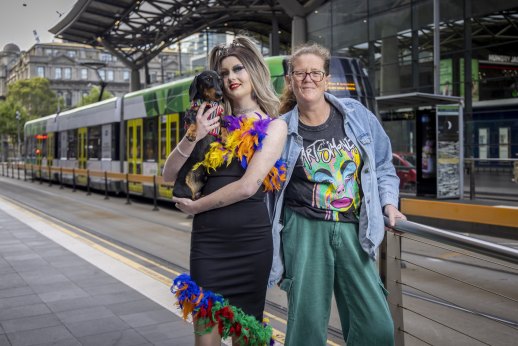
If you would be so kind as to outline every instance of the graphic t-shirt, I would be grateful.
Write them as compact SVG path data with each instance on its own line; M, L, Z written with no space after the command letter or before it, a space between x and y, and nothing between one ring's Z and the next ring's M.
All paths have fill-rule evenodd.
M331 114L324 124L317 126L308 126L299 122L299 135L303 137L303 149L294 169L291 180L286 189L286 199L285 204L291 209L309 218L334 221L349 222L357 222L361 199L360 176L362 162L359 150L350 139L346 136L343 124L343 117L336 108L331 107Z

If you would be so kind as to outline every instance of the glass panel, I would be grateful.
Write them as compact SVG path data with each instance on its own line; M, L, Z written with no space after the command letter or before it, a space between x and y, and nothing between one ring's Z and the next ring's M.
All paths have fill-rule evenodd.
M509 152L509 138L510 128L506 127L502 128L503 127L499 128L499 158L505 158L505 159L510 157Z
M167 147L166 143L167 139L166 135L167 127L166 121L167 117L162 115L161 119L160 134L160 158L162 161L166 160L167 155L168 155L167 151Z
M67 135L68 144L67 149L67 156L66 154L67 159L76 159L77 157L77 151L76 153L77 147L77 131L75 130L68 130Z
M120 134L120 124L118 123L114 123L116 124L112 124L111 147L111 156L112 160L118 160L120 159L119 154L119 148L120 144L119 140Z
M157 138L158 130L158 117L154 117L149 119L144 119L144 161L151 161L156 162L157 158L156 156L158 144L158 136Z
M170 145L171 150L177 146L178 140L177 122L171 121L170 126L170 141L171 147Z
M142 149L141 145L142 141L142 126L138 125L140 126L136 126L136 156L135 158L139 160L142 159Z
M134 127L130 125L128 129L128 160L130 160L134 158L134 134L133 136L134 131Z
M101 126L97 126L89 129L88 134L88 145L87 143L88 157L90 159L100 159L101 157Z
M478 140L479 148L479 158L484 159L488 158L488 150L489 136L488 129L486 128L479 128Z

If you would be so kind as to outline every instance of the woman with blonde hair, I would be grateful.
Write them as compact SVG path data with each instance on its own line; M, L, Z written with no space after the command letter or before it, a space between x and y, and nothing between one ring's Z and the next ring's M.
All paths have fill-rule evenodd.
M194 215L190 256L190 275L183 274L176 278L172 288L186 317L191 312L194 320L196 345L220 345L222 337L232 337L234 344L264 345L270 343L271 328L262 324L268 276L271 268L273 248L271 224L266 203L266 192L277 190L284 179L286 167L279 159L286 139L286 123L277 119L279 103L271 85L269 71L260 53L250 39L238 36L231 44L214 47L210 55L210 67L219 73L223 81L225 117L208 120L211 110L205 111L205 104L201 106L197 116L197 129L196 142L223 123L228 133L212 144L205 158L199 165L207 169L208 179L202 191L202 197L196 200L173 197L176 207L186 213ZM184 137L167 159L163 173L165 181L174 181L180 169L196 144Z

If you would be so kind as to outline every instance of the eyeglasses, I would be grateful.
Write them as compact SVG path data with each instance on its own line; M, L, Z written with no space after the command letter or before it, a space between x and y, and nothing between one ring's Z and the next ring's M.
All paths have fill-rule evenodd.
M299 81L304 81L308 75L310 76L311 80L315 82L319 82L323 80L325 75L325 72L321 71L313 71L309 72L299 71L293 71L292 74L295 79Z

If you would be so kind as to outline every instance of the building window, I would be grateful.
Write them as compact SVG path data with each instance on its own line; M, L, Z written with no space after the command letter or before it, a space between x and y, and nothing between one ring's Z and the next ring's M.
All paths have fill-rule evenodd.
M63 69L64 75L64 79L69 80L71 79L71 68L65 68Z
M101 70L98 71L99 73L100 78L104 81L105 79L106 81L106 71L101 69Z
M123 73L123 79L124 81L128 81L130 77L130 74L128 70L124 70Z
M107 73L107 80L109 81L113 81L114 79L114 71L112 70L108 70Z
M156 83L157 81L157 72L151 72L150 77L150 83Z
M76 56L76 51L72 50L68 50L67 52L67 56L71 58L75 58Z
M55 71L54 78L57 79L61 79L62 77L62 69L58 67L54 69L56 70Z
M48 48L46 49L45 50L45 55L50 56L54 55L53 54L53 50Z
M64 98L65 108L66 106L68 108L72 106L72 95L70 91L66 91L64 94Z
M39 77L43 77L44 79L45 75L45 67L43 66L38 66L37 69L37 76Z
M106 62L112 61L112 56L110 54L106 53L101 53L100 56L100 60Z
M87 80L88 78L88 72L86 68L82 68L80 71L81 79L83 80Z

